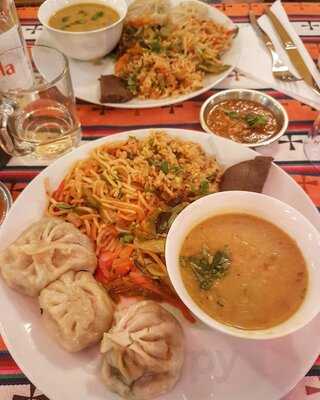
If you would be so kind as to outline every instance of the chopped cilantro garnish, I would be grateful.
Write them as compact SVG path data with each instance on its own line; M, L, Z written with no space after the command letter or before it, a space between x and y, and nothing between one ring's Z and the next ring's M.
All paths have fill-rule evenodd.
M183 170L183 168L181 166L177 165L173 165L170 169L171 172L175 174L178 174L182 172Z
M55 206L56 207L63 210L69 210L75 208L75 205L71 205L66 203L60 202L62 203L56 203Z
M100 18L104 15L104 12L103 11L99 11L95 13L91 18L91 20L96 20Z
M200 187L199 189L201 194L205 194L208 193L209 189L209 183L206 179L204 180L200 183Z
M266 125L267 122L267 118L263 115L257 114L253 114L247 114L244 118L245 122L251 127L263 126Z
M137 92L137 83L136 76L130 75L128 79L127 80L127 85L129 90L134 94L138 93Z
M252 113L249 113L245 115L241 115L240 113L236 111L232 111L225 109L224 108L224 112L229 118L234 119L240 119L247 123L248 126L251 127L263 126L267 123L267 119L264 115Z
M125 244L127 244L132 243L134 239L133 235L132 235L128 233L125 233L120 235L120 241Z
M239 113L235 111L225 110L224 109L224 113L229 117L232 119L238 119L239 117Z
M181 267L189 267L193 272L198 282L200 289L205 290L209 290L212 286L215 280L224 277L227 273L230 267L231 262L231 258L229 252L225 249L216 251L214 254L210 252L204 247L201 253L197 255L186 257L180 257ZM223 307L222 303L218 304Z
M169 165L167 161L165 160L161 162L160 167L161 171L165 174L168 174L169 170Z
M156 53L160 53L161 49L161 45L159 40L155 40L153 41L152 41L149 47L150 47L151 51L155 52Z

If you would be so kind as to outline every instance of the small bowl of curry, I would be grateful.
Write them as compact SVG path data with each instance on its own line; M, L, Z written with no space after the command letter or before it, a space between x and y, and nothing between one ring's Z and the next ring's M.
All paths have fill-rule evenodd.
M306 218L295 209L276 199L262 194L240 191L231 191L208 195L192 203L183 210L174 221L167 236L165 254L168 273L171 281L178 295L185 304L199 319L210 327L233 336L249 339L269 339L285 336L301 328L311 321L320 311L319 293L320 289L320 234Z
M262 92L245 89L232 89L219 92L208 98L202 106L200 113L200 119L202 128L207 132L241 143L249 147L256 147L269 144L275 141L286 132L288 124L288 117L286 111L280 103L270 96Z

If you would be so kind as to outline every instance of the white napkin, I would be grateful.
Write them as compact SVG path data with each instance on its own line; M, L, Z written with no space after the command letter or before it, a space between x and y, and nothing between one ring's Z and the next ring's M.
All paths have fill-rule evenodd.
M242 53L238 68L243 73L249 77L269 86L317 109L320 110L320 95L316 94L304 81L294 82L283 82L274 78L271 71L272 64L270 55L268 50L250 25L240 29L242 44ZM314 62L290 22L280 0L278 0L270 7L274 13L279 19L297 47L316 82L320 86L320 74ZM288 67L290 71L298 77L299 75L290 61L268 17L264 15L258 19L260 25L270 37L276 49L282 60Z

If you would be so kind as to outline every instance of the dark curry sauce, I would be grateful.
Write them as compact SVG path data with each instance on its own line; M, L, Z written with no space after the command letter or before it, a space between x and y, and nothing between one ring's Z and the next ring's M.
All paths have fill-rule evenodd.
M278 121L272 111L258 103L250 100L231 99L229 100L221 101L212 107L207 116L207 124L211 131L220 136L225 137L237 142L249 144L258 143L270 138L279 132L280 128Z

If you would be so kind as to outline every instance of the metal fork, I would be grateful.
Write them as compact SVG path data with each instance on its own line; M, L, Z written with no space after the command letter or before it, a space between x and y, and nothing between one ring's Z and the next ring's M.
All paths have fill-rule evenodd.
M270 38L264 30L259 25L253 12L249 11L249 17L250 21L253 28L261 40L262 40L269 51L272 59L272 73L275 78L287 82L293 82L300 81L303 79L298 78L293 74L289 70L289 69L283 62L280 58Z

